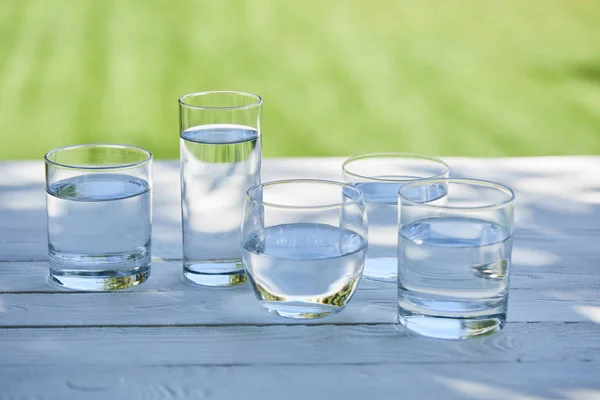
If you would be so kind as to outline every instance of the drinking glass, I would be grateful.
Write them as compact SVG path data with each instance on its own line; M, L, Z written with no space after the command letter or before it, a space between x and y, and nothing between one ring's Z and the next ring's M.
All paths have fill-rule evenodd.
M373 280L391 282L397 282L397 252L398 190L406 183L416 179L440 177L448 177L449 169L448 165L437 158L403 153L376 153L351 157L342 164L343 178L344 182L356 187L363 192L368 214L369 228L369 244L365 262L364 277ZM439 191L433 201L443 202L444 191Z
M101 144L86 144L58 148L45 154L47 205L48 246L50 265L49 278L52 283L68 288L80 290L109 290L125 288L143 283L150 275L151 261L151 172L152 154L148 151L134 146Z
M242 263L240 249L240 230L244 200L247 190L260 182L261 152L261 132L260 128L262 99L254 94L230 91L215 91L189 94L179 98L180 122L180 146L183 243L183 274L190 281L196 284L208 286L229 286L247 282Z
M318 318L340 312L351 298L361 278L367 244L367 223L363 196L359 189L338 182L319 180L286 180L266 183L252 187L247 193L242 228L242 256L248 278L261 305L269 312L288 318Z
M510 188L491 182L468 179L431 179L408 183L399 190L398 292L398 317L401 324L412 331L423 335L440 338L461 339L485 334L499 330L504 326L506 319L513 227L514 194ZM442 185L447 192L446 205L431 204L432 187Z

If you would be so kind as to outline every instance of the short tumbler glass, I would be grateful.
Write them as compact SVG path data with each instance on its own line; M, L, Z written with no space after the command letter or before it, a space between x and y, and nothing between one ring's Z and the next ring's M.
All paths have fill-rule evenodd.
M50 282L68 288L79 290L109 290L125 288L143 283L150 275L151 261L151 171L152 155L149 151L133 146L101 144L87 144L59 148L48 152L45 156L47 200L48 246L50 265Z
M288 318L317 318L341 312L351 298L361 278L367 244L367 223L363 196L360 190L338 182L319 180L288 180L270 182L255 186L249 190L245 201L242 231L242 256L247 275L261 305L269 312Z
M399 190L398 296L398 312L399 322L410 330L426 336L449 339L462 339L498 331L504 326L506 318L513 229L514 194L510 188L491 182L467 179L429 179L407 184ZM431 204L431 188L443 186L447 192L446 205Z
M215 91L189 94L179 98L180 122L180 147L183 242L183 275L193 283L206 286L229 286L247 282L242 263L240 249L240 230L244 200L247 190L260 182L261 154L261 115L262 99L255 94L229 91Z
M369 246L365 263L364 277L373 280L391 282L397 282L397 250L398 191L403 185L416 179L427 178L448 177L449 169L448 165L437 158L403 153L375 153L351 157L342 164L343 181L358 188L363 192L367 209L369 224ZM443 201L444 192L440 194L434 201Z

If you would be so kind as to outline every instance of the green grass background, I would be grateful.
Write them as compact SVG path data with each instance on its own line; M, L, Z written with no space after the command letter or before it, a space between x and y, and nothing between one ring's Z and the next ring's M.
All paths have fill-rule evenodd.
M232 89L254 92L264 97L263 128L265 156L333 156L378 151L400 151L442 155L503 156L570 154L600 154L600 2L589 0L431 1L357 0L1 0L0 9L0 159L40 159L47 150L62 145L87 142L122 142L146 147L162 158L178 158L178 129L177 98L185 93L211 89Z

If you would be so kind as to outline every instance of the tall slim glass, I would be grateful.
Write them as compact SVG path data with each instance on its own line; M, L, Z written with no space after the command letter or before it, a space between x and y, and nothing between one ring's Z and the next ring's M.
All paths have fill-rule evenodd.
M242 232L242 254L246 271L259 302L266 310L277 315L290 318L317 318L341 312L351 298L361 278L367 244L367 225L365 208L362 193L358 189L338 182L318 180L288 180L270 182L255 186L248 191L245 205Z
M437 338L460 339L486 334L500 329L504 326L506 318L513 229L514 194L509 188L492 182L468 179L429 179L406 184L399 191L398 291L398 312L399 322L409 329L420 334ZM431 204L432 187L444 187L447 192L446 205Z
M437 158L403 153L375 153L351 157L342 164L343 181L358 188L364 193L369 223L369 244L365 264L364 277L373 280L391 282L397 282L397 213L398 189L407 183L416 179L448 176L449 168L447 164ZM437 191L437 197L434 201L443 202L444 191Z
M208 286L230 286L247 282L243 267L240 250L240 230L244 200L247 190L260 182L261 154L261 115L262 99L254 94L230 91L213 91L189 94L179 98L180 124L180 150L183 242L183 274L190 281L196 284Z
M109 290L125 288L143 283L150 275L151 257L151 172L152 154L148 151L134 146L99 144L87 144L58 148L45 154L47 202L48 246L50 265L50 281L63 287L80 290Z

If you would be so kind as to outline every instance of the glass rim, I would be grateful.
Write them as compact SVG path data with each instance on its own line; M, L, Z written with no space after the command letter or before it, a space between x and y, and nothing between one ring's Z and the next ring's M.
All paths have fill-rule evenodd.
M77 170L111 170L135 168L149 163L153 160L153 155L150 151L140 147L132 145L99 143L91 143L89 144L81 144L69 145L56 148L49 151L45 154L44 159L46 163L61 168ZM146 158L140 161L133 163L126 163L114 165L78 165L61 163L49 159L49 157L62 151L75 149L92 148L92 147L103 148L117 148L138 151L146 155Z
M473 211L488 211L501 209L513 203L515 199L515 194L513 190L507 186L494 182L485 180L466 178L427 178L423 179L418 179L403 186L397 191L401 201L400 205L407 205L440 210ZM492 188L505 193L509 196L508 199L493 204L482 206L458 206L438 205L427 203L423 203L412 200L406 197L402 192L406 189L414 188L414 187L432 184L443 183L449 184L454 183L463 184L467 185Z
M254 203L274 208L296 210L322 210L333 209L347 206L353 204L360 204L364 202L364 195L361 190L351 185L338 181L319 179L286 179L282 180L277 180L260 183L249 188L246 193L246 198ZM302 206L278 204L264 201L257 199L250 193L260 187L265 188L263 187L287 184L291 183L310 183L334 185L351 190L359 196L356 198L350 198L351 201L344 203L340 202L321 205L312 205Z
M183 95L178 99L178 103L182 106L193 109L202 110L245 110L257 107L261 105L263 101L259 95L248 92L228 90L214 90L210 91L205 91L195 92ZM252 98L256 101L252 103L238 106L203 106L195 105L185 102L188 98L211 95L214 94L226 94L237 95Z
M396 152L382 152L378 153L370 153L353 156L345 160L342 164L342 169L343 173L354 177L377 182L410 182L417 179L428 179L443 178L448 173L450 169L448 164L442 160L436 157L410 153ZM350 163L365 159L370 159L372 158L387 158L410 159L410 158L431 161L441 165L444 167L444 171L440 173L426 178L404 179L380 178L360 174L349 171L347 167Z

